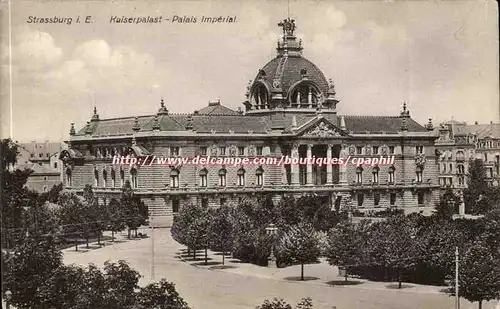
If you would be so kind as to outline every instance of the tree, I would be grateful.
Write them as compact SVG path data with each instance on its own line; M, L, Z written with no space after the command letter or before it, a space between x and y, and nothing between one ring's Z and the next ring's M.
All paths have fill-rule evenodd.
M493 205L499 205L499 197L495 190L491 188L486 178L486 170L483 161L479 159L469 161L468 175L467 182L467 187L464 191L464 200L467 212L471 214L484 214L492 209Z
M4 264L2 268L3 276L3 287L12 292L12 299L11 303L19 309L26 308L43 308L42 303L42 299L39 294L39 288L45 284L49 280L56 269L62 266L62 253L56 249L50 237L46 238L35 237L26 239L24 243L17 247L9 254L4 256Z
M175 285L163 279L158 283L151 283L144 287L138 292L137 297L137 302L138 306L137 309L149 309L153 308L162 309L190 309L188 305L175 289Z
M367 235L367 230L369 222L363 219L357 226L349 222L344 222L338 225L329 232L328 237L328 243L326 252L326 256L330 265L344 266L345 271L345 281L347 281L348 269L350 265L353 265L361 262L363 257L363 249Z
M128 238L130 238L131 231L134 230L135 231L135 235L137 238L137 229L142 225L148 224L147 217L148 219L148 212L147 208L140 198L135 195L130 183L131 182L127 180L124 185L121 196L120 200L120 204L125 214L126 220L126 224L128 228Z
M277 247L278 258L282 263L290 265L299 264L301 265L301 275L300 280L304 280L304 264L317 262L320 254L319 239L316 230L309 224L301 223L295 226L294 226L288 231L283 234L279 241L278 248Z
M443 219L451 220L454 214L458 214L458 210L461 203L461 199L460 196L456 195L451 189L447 189L440 198L440 200L436 208L437 212L435 214L438 218Z
M67 192L61 194L59 198L59 202L61 206L60 213L61 231L65 236L66 240L68 235L71 235L74 239L76 247L75 249L78 250L78 238L85 234L88 226L83 223L88 221L88 214L86 214L86 210L82 198L73 193Z
M107 213L109 228L112 233L112 239L114 242L114 236L115 232L120 232L126 228L125 222L126 222L125 216L125 212L121 206L118 200L112 198L109 203L107 207Z
M261 305L256 307L256 309L293 309L291 305L287 303L282 299L273 298L275 299L272 302L268 300L265 300ZM313 309L312 301L311 298L304 298L296 305L295 309Z
M390 217L385 221L372 226L374 227L370 232L367 249L369 258L369 261L396 271L398 282L398 288L402 288L402 278L403 272L414 269L418 262L422 251L421 244L419 240L416 221L413 221L403 215Z
M210 223L209 230L209 236L211 245L211 249L216 250L222 251L222 263L224 266L225 258L225 253L232 248L233 242L233 221L231 220L232 210L231 206L222 206L215 209Z
M472 302L478 302L478 308L482 309L482 302L500 298L500 278L499 253L491 251L489 247L484 242L475 242L469 244L468 249L461 256L461 260L459 270L459 296L463 297Z

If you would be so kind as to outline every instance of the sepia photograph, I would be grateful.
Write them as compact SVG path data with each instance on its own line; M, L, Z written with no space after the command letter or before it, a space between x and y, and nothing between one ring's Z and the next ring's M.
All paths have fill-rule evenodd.
M76 0L0 0L0 133L1 291L2 309L477 309L500 309L500 90L498 3L491 0L398 1L256 0Z

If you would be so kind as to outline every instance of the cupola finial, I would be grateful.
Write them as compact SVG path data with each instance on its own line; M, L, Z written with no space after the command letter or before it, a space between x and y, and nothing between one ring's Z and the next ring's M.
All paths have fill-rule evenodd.
M74 126L74 123L71 123L70 131L69 134L71 135L75 135L76 133Z

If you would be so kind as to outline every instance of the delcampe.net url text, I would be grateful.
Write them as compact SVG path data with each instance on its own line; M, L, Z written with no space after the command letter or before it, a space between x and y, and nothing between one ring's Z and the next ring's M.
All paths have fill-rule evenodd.
M231 166L254 165L315 165L319 166L334 165L346 165L351 164L357 166L369 166L394 165L394 156L359 157L355 156L349 156L345 158L309 157L292 157L288 156L272 157L218 157L206 156L184 157L167 157L152 155L141 157L128 156L113 156L112 164L116 165L137 166L154 166L152 165L169 166L198 165L209 166Z

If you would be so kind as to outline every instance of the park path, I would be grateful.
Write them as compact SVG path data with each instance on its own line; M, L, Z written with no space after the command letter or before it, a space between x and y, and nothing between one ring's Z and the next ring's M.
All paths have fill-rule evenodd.
M65 249L64 254L64 262L86 265L90 262L100 266L107 260L115 261L123 259L145 276L141 281L141 285L164 278L175 283L180 294L193 309L253 309L266 299L281 298L292 304L297 303L302 297L311 297L316 309L331 309L334 305L338 309L419 309L423 308L440 309L454 309L454 299L433 289L426 291L423 286L397 290L378 287L365 283L354 286L328 286L324 281L337 277L333 268L319 280L303 282L291 282L280 279L289 271L297 275L296 270L273 270L274 274L269 275L269 270L252 265L242 264L237 268L229 270L215 270L205 267L195 267L179 259L177 254L183 247L171 238L169 229L157 229L154 233L154 271L151 266L152 238L137 240L131 240L84 252L75 252L73 248ZM461 299L461 309L477 308L477 304L473 304ZM307 265L305 274L315 276L315 265ZM496 302L485 303L483 309L495 309Z

